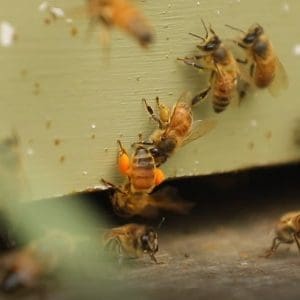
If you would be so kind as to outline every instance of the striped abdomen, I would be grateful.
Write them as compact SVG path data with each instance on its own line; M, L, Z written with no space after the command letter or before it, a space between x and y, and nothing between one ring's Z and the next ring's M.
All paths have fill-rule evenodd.
M213 90L213 106L215 113L219 113L225 110L229 104L231 100L233 93L236 88L237 83L237 79L235 75L230 72L224 72L220 75L216 74Z
M155 185L155 164L154 159L148 149L142 148L137 148L134 155L132 159L131 174L130 179L131 177L131 186L132 192L151 192Z
M254 75L254 79L255 85L259 88L265 88L269 86L272 82L274 79L276 71L276 58L275 56L271 56L266 59L257 59L256 62L256 66Z

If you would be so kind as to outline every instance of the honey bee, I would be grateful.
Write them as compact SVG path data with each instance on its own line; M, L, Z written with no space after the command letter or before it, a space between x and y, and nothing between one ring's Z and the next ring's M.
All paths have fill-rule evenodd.
M214 128L216 124L215 120L194 121L191 109L191 96L189 92L185 92L180 97L171 110L166 106L160 103L158 97L156 101L159 113L159 117L155 115L153 109L147 103L145 99L143 99L147 110L151 116L158 124L158 128L152 134L149 139L151 141L142 141L135 144L140 144L149 146L150 153L154 157L156 166L159 166L163 163L174 153L177 148L186 144L204 135Z
M275 253L280 244L284 243L287 244L291 244L295 242L296 242L299 251L300 253L300 240L299 242L300 236L300 211L293 211L295 212L290 212L283 215L280 219L275 228L275 232L276 236L273 240L271 248L267 251L265 257L269 257Z
M180 214L186 214L193 207L192 203L182 201L178 196L174 190L170 188L166 188L160 191L156 191L150 194L143 192L138 192L132 193L130 187L130 183L127 182L120 187L115 185L114 184L103 179L101 179L103 183L113 191L112 195L110 196L112 205L115 213L120 216L126 218L137 216L141 216L147 218L153 218L157 216L161 210L175 213Z
M135 148L134 152L131 158L130 158L122 144L118 139L119 150L118 155L118 165L120 173L127 176L128 179L122 187L119 187L103 179L102 182L107 186L112 188L115 191L111 197L112 206L117 214L124 217L130 217L135 215L139 215L147 217L151 217L157 215L159 209L172 209L176 208L176 204L166 200L162 201L159 201L149 194L159 184L164 180L164 174L160 169L156 167L154 159L149 150L143 146L139 145Z
M158 250L158 237L157 233L153 228L148 226L131 223L110 230L105 234L104 239L104 248L114 255L118 256L119 262L122 262L123 258L137 258L141 257L145 254L148 254L152 260L156 263L158 263L155 255Z
M41 279L49 276L57 270L62 261L73 253L74 249L73 242L68 235L62 234L54 231L46 234L44 238L33 241L24 247L10 252L2 256L0 261L1 285L2 290L6 292L11 292L21 288L32 289L40 287Z
M182 60L185 64L193 66L195 68L211 71L210 76L210 82L207 88L193 98L192 103L194 105L208 96L211 91L213 100L212 99L213 108L216 113L220 113L224 111L232 100L234 98L240 74L239 66L232 53L224 44L219 37L211 27L207 28L203 20L202 21L206 34L205 38L192 33L189 34L200 39L204 42L196 47L201 50L202 54L192 57L178 58L178 60Z
M250 76L256 87L261 88L268 88L270 92L273 96L277 96L281 89L286 89L288 86L288 80L287 75L283 66L276 54L271 42L265 33L263 27L258 24L254 24L249 28L247 32L229 25L225 25L234 30L241 32L244 35L236 42L241 48L245 50L246 56L246 60L238 59L239 63L247 64L250 60Z
M108 28L115 26L120 28L128 33L138 41L142 47L147 47L153 40L153 30L144 16L140 10L132 4L130 0L87 0L87 10L88 14L91 19L91 25L98 23L101 23Z
M160 169L156 167L154 159L152 155L148 149L142 145L138 145L135 149L133 154L130 159L120 140L118 140L119 149L118 160L119 171L124 175L127 175L130 184L129 187L131 193L150 193L156 185L160 184L164 179L164 174Z

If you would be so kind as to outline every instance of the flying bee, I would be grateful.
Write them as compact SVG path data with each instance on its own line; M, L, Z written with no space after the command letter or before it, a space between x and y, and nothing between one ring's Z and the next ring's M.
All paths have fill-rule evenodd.
M128 33L137 40L142 47L146 47L153 42L154 33L152 28L140 10L132 4L130 0L87 0L87 11L88 15L91 19L91 25L101 23L108 29L115 26L120 28Z
M155 256L158 250L158 236L156 231L151 227L145 225L133 224L127 224L117 228L113 228L106 233L104 237L104 248L114 255L117 255L119 259L119 262L122 262L123 258L137 258L141 257L145 254L148 254L152 260L156 263L158 263Z
M277 56L271 42L265 33L263 27L258 24L254 24L249 28L247 32L229 25L226 26L243 34L241 38L236 42L246 53L246 60L238 59L238 63L248 64L250 61L250 76L256 87L261 88L268 88L270 92L273 96L277 96L281 89L286 89L288 86L288 78L285 69Z
M201 20L205 30L206 34L205 38L192 33L189 34L200 39L204 42L196 47L201 50L201 54L193 57L177 58L186 64L202 70L208 70L211 72L209 86L204 90L193 98L192 103L194 105L208 96L211 91L212 95L212 102L214 111L217 113L223 112L232 100L234 98L240 74L239 67L231 51L226 47L219 37L211 27L207 28L203 20Z
M300 236L300 211L293 211L295 212L290 212L283 215L280 219L275 228L275 233L276 235L274 239L271 247L266 253L265 257L269 257L275 253L280 244L284 243L287 244L291 244L295 242L296 242L299 251L300 253L300 240L299 242Z
M145 99L143 99L147 110L153 119L158 123L158 127L149 138L150 141L142 141L138 144L148 145L150 152L154 158L156 166L159 166L163 163L174 153L177 148L186 144L204 135L214 128L216 124L215 120L194 121L191 109L191 96L189 92L185 92L180 97L171 110L166 106L160 103L158 97L156 101L159 113L159 117L155 115L152 107L148 105Z

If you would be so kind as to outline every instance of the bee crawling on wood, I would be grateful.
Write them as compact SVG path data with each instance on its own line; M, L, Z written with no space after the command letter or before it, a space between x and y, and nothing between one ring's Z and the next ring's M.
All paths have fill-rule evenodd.
M129 0L87 0L87 11L88 15L91 19L91 26L97 23L101 23L108 29L114 26L118 27L127 32L137 40L141 46L146 47L153 42L154 36L153 30L141 11Z
M257 88L268 88L270 92L273 96L277 96L282 89L287 89L288 85L288 78L285 70L277 55L271 42L267 36L262 26L258 24L254 24L249 28L247 32L227 24L226 26L234 30L241 32L242 36L236 41L237 45L245 51L246 59L236 59L239 63L247 65L250 63L250 79Z
M280 219L275 228L275 233L276 235L273 241L271 248L266 252L265 257L269 257L275 253L278 248L280 244L293 244L295 241L298 248L300 254L300 211L293 211L295 212L290 212L283 215Z
M136 145L141 145L148 146L151 154L154 157L156 166L159 166L163 163L180 147L204 135L216 126L216 120L212 120L194 121L191 109L191 96L189 92L184 92L171 109L159 102L159 98L156 98L157 107L159 112L158 116L155 115L151 106L143 98L147 111L151 115L152 119L158 123L158 128L153 132L148 141L143 141L133 144Z
M158 250L158 235L154 228L145 225L133 224L127 224L117 228L113 228L106 233L104 237L104 243L105 249L115 256L118 256L119 262L120 264L124 258L137 258L141 257L145 254L148 254L152 260L156 263L158 263L155 255Z
M198 69L210 71L210 82L207 88L193 98L192 103L194 105L206 97L211 93L212 95L212 100L213 108L216 113L220 113L224 111L233 99L237 91L237 86L240 75L240 72L238 64L231 51L227 48L219 37L211 27L207 28L203 20L202 21L206 34L205 38L192 33L189 34L200 39L204 42L196 47L202 52L194 57L177 58L186 64Z

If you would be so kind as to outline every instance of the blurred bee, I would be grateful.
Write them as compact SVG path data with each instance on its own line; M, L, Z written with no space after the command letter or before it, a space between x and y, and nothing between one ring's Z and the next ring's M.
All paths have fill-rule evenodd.
M203 20L202 23L206 32L205 38L191 33L190 34L202 40L203 44L198 45L197 48L201 50L202 54L192 57L178 58L178 60L182 60L185 64L193 66L195 68L211 71L209 87L193 98L192 103L194 105L208 96L209 92L211 92L213 97L212 104L213 104L213 108L216 113L220 113L224 111L232 100L235 95L240 74L238 65L231 51L226 48L224 44L211 27L208 30Z
M26 288L31 289L40 287L41 279L46 278L56 271L61 264L74 250L74 245L69 236L59 232L54 231L48 233L45 237L34 241L20 249L11 252L1 257L0 263L1 283L1 289L6 292L12 292L22 288Z
M299 242L300 236L300 211L293 211L295 212L290 212L283 215L280 219L275 228L275 233L276 235L273 241L271 248L266 253L265 257L269 257L275 253L280 244L284 243L287 244L291 244L295 242L296 242L299 251L300 253L300 240Z
M180 97L171 110L166 106L160 103L158 97L156 100L159 113L159 117L155 115L153 109L147 103L145 99L143 99L147 110L151 116L158 124L159 129L156 129L150 137L150 141L143 141L135 144L141 144L150 146L149 149L152 156L154 157L156 166L159 166L163 163L174 153L177 148L186 144L204 135L216 126L216 120L193 121L193 117L191 109L191 94L185 91Z
M91 25L98 23L102 23L106 28L110 28L114 26L121 28L132 36L138 41L141 46L146 47L153 42L153 36L154 38L153 30L144 16L140 10L132 4L130 0L87 0L87 12L91 20Z
M120 227L114 228L110 230L106 233L104 237L105 249L109 251L112 254L118 256L120 264L124 258L137 258L141 257L145 254L148 254L152 260L156 263L158 263L155 255L158 250L158 236L153 228L145 225L133 224L127 224Z
M250 76L256 87L261 88L268 88L270 92L273 96L277 96L281 89L286 89L288 86L288 79L284 68L277 56L273 47L262 26L258 24L254 24L246 32L240 29L227 25L226 26L234 30L241 32L243 35L236 43L243 49L244 49L247 56L245 60L238 59L239 63L247 64L250 60Z

